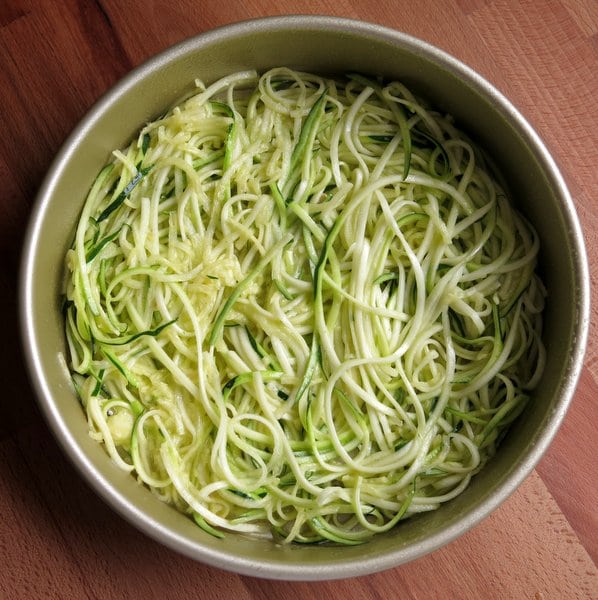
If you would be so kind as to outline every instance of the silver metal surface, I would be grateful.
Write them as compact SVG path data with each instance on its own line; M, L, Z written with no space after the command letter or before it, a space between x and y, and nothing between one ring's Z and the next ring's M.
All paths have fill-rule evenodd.
M589 323L589 279L586 253L574 205L559 170L539 137L509 101L483 78L446 53L410 36L376 25L332 17L294 16L260 19L219 28L179 44L137 68L98 101L64 144L40 189L26 239L21 272L21 324L28 368L44 415L62 448L96 492L126 519L153 538L190 557L218 567L258 577L311 580L351 577L375 572L410 561L443 546L485 518L528 476L551 442L567 411L581 370ZM269 541L229 535L222 541L207 535L179 513L165 505L112 464L104 450L87 434L87 424L59 356L66 353L60 304L62 264L87 190L112 149L123 145L148 120L162 112L190 90L196 76L208 81L242 68L264 69L279 64L321 72L359 71L398 78L448 112L495 157L519 209L532 221L540 234L542 272L549 294L546 315L547 370L527 410L515 425L494 460L475 479L463 495L433 513L421 515L360 547L281 547Z

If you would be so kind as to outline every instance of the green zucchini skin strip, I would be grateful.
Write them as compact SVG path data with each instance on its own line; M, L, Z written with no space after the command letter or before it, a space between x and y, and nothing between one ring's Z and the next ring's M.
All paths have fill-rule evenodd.
M137 388L139 384L136 378L116 356L113 352L102 346L102 352L106 357L116 368L125 378L131 387Z
M199 527L207 533L216 538L220 539L224 539L226 536L222 531L215 528L208 524L206 520L197 512L193 512L192 515L194 520Z
M228 104L221 102L212 102L211 105L215 108L223 111L227 116L234 121L228 126L225 141L225 148L223 156L223 171L226 172L230 167L233 159L232 155L236 137L236 128L234 111L232 109Z
M108 218L113 212L119 208L145 176L150 172L153 166L154 165L140 169L136 174L112 203L107 206L100 214L97 219L97 223L100 223Z
M144 336L155 337L159 335L162 331L171 325L175 323L177 319L175 318L170 321L166 322L155 328L137 333L123 339L115 340L101 340L100 343L110 346L120 346L128 344Z
M232 390L253 380L256 374L255 372L248 372L236 376L227 382L223 388L223 396L224 402L231 395ZM277 371L260 371L261 378L265 381L270 381L278 379L282 376L282 373Z
M91 261L101 252L103 248L115 239L121 233L122 228L103 238L90 250L86 256L87 263Z
M318 534L323 538L342 545L359 545L364 543L364 540L341 536L330 530L325 521L317 517L313 517L310 522L311 526L317 534Z
M316 129L324 111L328 90L326 89L318 98L310 110L302 126L300 134L291 156L289 171L289 175L284 187L288 190L299 177L299 172L301 164L309 158L309 154Z
M313 338L308 362L300 384L295 395L295 402L299 402L307 392L319 364L321 355L319 346L316 335Z

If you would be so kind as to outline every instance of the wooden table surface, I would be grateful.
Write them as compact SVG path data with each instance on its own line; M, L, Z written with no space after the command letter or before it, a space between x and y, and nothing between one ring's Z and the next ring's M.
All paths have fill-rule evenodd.
M235 575L193 562L145 537L115 514L94 495L64 457L39 414L19 350L16 291L21 243L35 194L50 163L63 140L96 99L131 68L174 43L215 26L252 17L286 13L321 13L357 18L400 29L439 46L474 68L506 94L536 128L560 165L572 192L586 237L594 294L598 287L598 0L263 0L173 0L169 2L101 0L0 0L0 310L4 342L0 343L0 379L4 387L0 400L0 598L7 598L216 598L255 599L280 598L384 598L545 599L598 598L598 336L594 309L585 366L570 411L553 444L533 474L493 515L456 541L429 556L381 574L334 582L304 583L274 582Z

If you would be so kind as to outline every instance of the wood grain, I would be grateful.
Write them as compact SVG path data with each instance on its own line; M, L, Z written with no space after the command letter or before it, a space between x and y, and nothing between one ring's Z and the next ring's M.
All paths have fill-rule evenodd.
M581 380L567 419L537 470L503 506L472 531L429 556L384 573L337 582L284 583L237 576L193 562L153 542L116 516L90 491L63 456L40 417L20 358L16 293L20 247L37 188L63 140L96 99L130 69L157 52L196 33L241 19L282 13L333 14L384 24L427 40L465 61L505 93L537 129L560 165L574 198L587 241L593 294L598 290L598 3L594 0L378 0L280 0L247 0L242 3L207 0L175 0L168 2L100 0L1 0L0 7L0 249L3 258L0 273L0 314L5 315L0 353L0 376L4 385L0 413L0 598L235 598L241 599L298 598L387 598L540 599L598 598L598 484L596 424L598 420L598 307L593 307L590 341Z

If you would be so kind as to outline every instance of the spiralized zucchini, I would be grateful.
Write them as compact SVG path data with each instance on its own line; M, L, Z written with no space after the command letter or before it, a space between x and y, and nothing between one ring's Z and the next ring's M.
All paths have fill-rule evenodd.
M541 335L544 288L535 272L539 241L534 229L513 207L480 150L446 116L435 111L397 81L370 80L358 74L333 79L277 67L259 76L254 72L239 72L206 87L199 80L194 95L145 128L128 148L116 151L89 191L66 263L65 320L73 381L87 414L91 436L103 443L114 462L216 537L226 530L272 536L277 541L359 543L415 513L432 510L461 493L495 451L509 424L521 413L545 366Z

